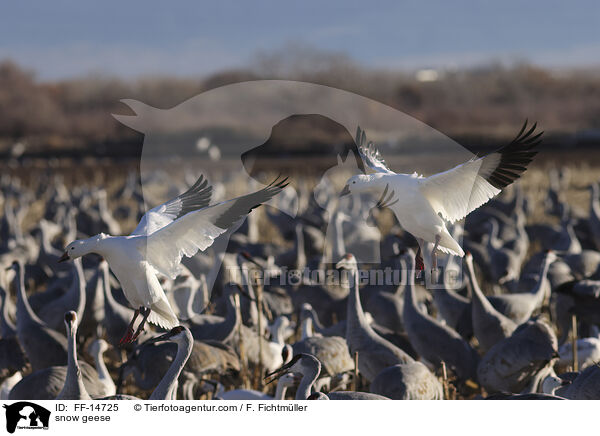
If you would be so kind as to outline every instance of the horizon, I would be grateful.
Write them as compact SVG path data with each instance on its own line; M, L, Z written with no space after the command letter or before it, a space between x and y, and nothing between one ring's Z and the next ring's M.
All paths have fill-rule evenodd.
M440 0L396 3L389 0L380 2L378 7L360 2L330 2L324 5L312 0L299 5L282 5L271 0L265 0L252 4L201 4L187 0L168 5L138 0L124 4L111 0L99 6L61 0L50 4L38 4L35 13L20 3L5 4L3 16L10 17L0 28L0 60L9 60L34 73L40 81L52 81L96 75L126 79L157 76L190 77L205 76L226 70L257 68L261 60L274 54L284 56L290 48L325 58L337 58L364 69L398 71L411 71L430 68L441 70L465 69L497 64L507 66L524 63L552 70L600 68L600 40L597 29L600 4L589 0L580 0L575 6L558 1L535 0L525 5L516 1L500 4L460 1L448 4Z

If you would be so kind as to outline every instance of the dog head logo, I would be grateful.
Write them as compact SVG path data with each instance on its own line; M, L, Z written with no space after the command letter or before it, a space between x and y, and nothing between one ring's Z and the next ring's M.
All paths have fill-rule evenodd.
M16 429L48 429L50 416L50 411L34 403L23 401L8 405L4 405L6 418L6 428L9 433L14 433Z
M348 175L366 172L353 135L359 125L366 130L384 132L386 137L404 138L407 145L394 146L395 153L415 152L408 148L408 139L442 145L446 152L455 150L465 156L466 150L445 136L415 119L390 107L350 92L311 83L273 80L261 80L228 85L207 91L168 109L158 109L135 100L122 100L133 111L134 115L114 115L118 121L144 134L144 143L140 165L143 193L148 208L158 204L174 193L184 192L203 173L213 186L212 204L266 185L277 175L288 177L290 184L283 192L265 203L283 218L277 223L280 231L288 221L286 240L294 231L298 212L304 213L313 206L327 211L316 225L330 238L340 238L340 233L334 231L334 222L349 229L369 217L369 210L379 199L350 198L336 199ZM209 270L205 271L208 291L211 292L216 281L234 228L217 238L211 247L198 256L211 261L198 264L199 268L210 264ZM366 226L372 242L368 256L355 250L362 250L361 245L346 244L346 250L353 249L360 262L379 263L379 242L373 226ZM394 169L412 173L415 168L411 159L404 159ZM252 242L250 224L246 221L248 242ZM162 189L161 193L152 192L152 184ZM313 181L318 189L312 192ZM322 197L318 191L326 192ZM189 267L191 262L183 262Z

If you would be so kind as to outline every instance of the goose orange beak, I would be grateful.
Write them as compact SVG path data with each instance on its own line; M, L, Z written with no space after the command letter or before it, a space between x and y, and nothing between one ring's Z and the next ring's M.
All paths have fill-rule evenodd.
M70 260L68 253L65 251L61 257L60 257L58 261L59 263L62 262L69 260Z
M350 194L350 190L348 185L345 185L342 191L340 192L339 197L343 197L344 196Z

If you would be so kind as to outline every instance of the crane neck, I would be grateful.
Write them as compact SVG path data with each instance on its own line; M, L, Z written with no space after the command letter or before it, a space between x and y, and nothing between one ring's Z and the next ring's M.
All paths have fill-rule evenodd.
M416 299L414 285L415 268L416 268L414 253L412 253L406 256L405 264L408 268L405 268L406 287L404 293L405 304L406 306L416 310Z
M310 316L305 318L302 322L301 329L301 340L311 337L314 335L312 318Z
M303 271L307 264L307 260L305 250L305 245L303 227L302 225L298 224L295 229L295 235L296 239L295 243L296 255L296 268Z
M11 322L9 314L9 306L11 305L10 296L7 288L2 287L5 284L0 284L1 301L0 316L0 332L3 338L13 337L16 333L16 329L13 323Z
M288 387L286 383L285 383L280 379L277 384L275 393L274 398L274 400L284 400L287 390Z
M303 375L300 383L297 389L295 400L306 400L310 396L312 387L315 382L320 374L320 363L316 360L315 364L303 366L304 370L302 374Z
M543 296L548 283L548 279L547 276L552 259L548 256L546 256L542 265L538 282L535 289L533 293L539 298Z
M75 324L67 325L68 335L68 349L67 372L64 387L56 399L91 399L84 385L77 357L76 344L76 334L77 328Z
M356 265L354 265L349 269L343 271L348 271L348 284L350 288L350 291L348 295L347 312L347 324L346 335L348 338L351 331L358 328L365 329L371 331L372 329L367 321L360 301L358 269Z
M163 400L172 399L174 391L176 388L178 378L186 363L193 349L193 340L190 335L186 334L184 339L178 343L177 353L174 360L170 366L167 372L149 398L151 400Z
M113 296L110 285L110 276L107 262L103 261L100 265L102 281L103 291L106 301L110 307L115 307L117 304Z
M197 290L195 286L191 286L185 307L185 313L181 314L180 315L180 319L189 319L193 318L194 314L193 305L194 300L197 293Z
M467 270L469 278L471 285L473 295L472 296L473 302L477 303L481 306L487 311L495 312L495 310L487 298L483 293L477 281L474 270L472 258L467 256L465 262L467 266Z
M96 368L100 381L107 383L107 382L114 386L114 383L109 373L104 361L103 356L103 352L99 346L96 353L94 353L94 359ZM116 386L115 389L116 391Z
M237 309L234 298L234 295L228 295L226 299L226 312L224 320L221 324L221 328L226 334L221 335L222 341L227 342L237 332L242 321L240 312Z
M251 302L249 305L249 311L250 319L253 325L258 325L258 320L259 314L258 312L256 294L252 285L248 272L248 264L244 261L240 261L239 265L241 276L242 286L246 288L249 296L255 299L256 303Z
M17 291L17 326L20 322L29 323L36 323L42 325L44 325L43 321L37 316L31 307L25 292L24 277L24 267L20 264L16 267L15 283Z
M82 262L80 258L74 260L74 272L73 281L70 287L68 292L73 295L76 296L79 302L77 307L76 312L79 318L82 319L86 303L86 291L85 280L83 272Z

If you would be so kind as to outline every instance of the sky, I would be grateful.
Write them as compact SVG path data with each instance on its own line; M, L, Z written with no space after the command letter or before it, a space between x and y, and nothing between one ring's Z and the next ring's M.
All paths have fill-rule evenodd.
M283 50L292 43L321 51L344 54L360 65L380 69L454 68L473 66L495 61L510 62L525 61L552 68L600 66L600 2L593 0L570 1L544 0L514 1L417 0L413 1L325 1L305 0L298 2L259 0L250 2L225 0L210 2L189 0L155 1L114 1L54 0L50 2L15 1L0 5L0 59L8 58L34 71L40 79L51 80L96 74L104 74L127 78L154 75L195 76L251 65L259 54Z

